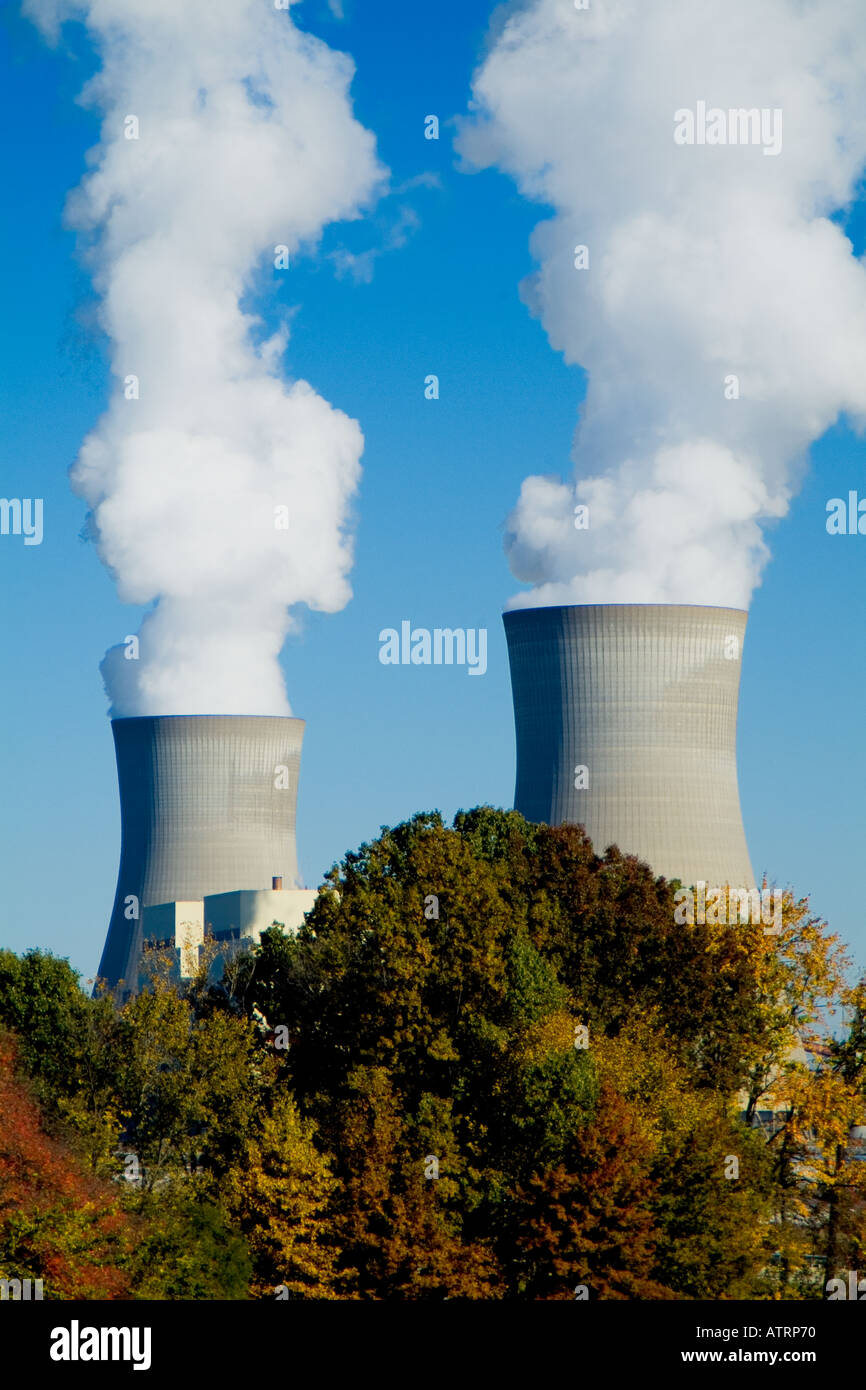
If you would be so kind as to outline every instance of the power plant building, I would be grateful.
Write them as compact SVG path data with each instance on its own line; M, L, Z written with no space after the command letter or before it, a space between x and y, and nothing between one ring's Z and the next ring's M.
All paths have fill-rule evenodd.
M142 913L142 945L144 953L149 949L176 953L175 972L178 979L188 979L196 974L201 964L201 951L206 943L213 943L217 951L209 967L212 978L219 978L222 966L238 951L259 944L262 932L276 925L289 935L296 932L315 903L317 891L307 889L283 889L281 878L274 876L272 889L239 890L205 896L204 900L193 902L175 902L146 906ZM146 966L139 973L138 988L146 987L148 980Z
M747 614L737 609L704 606L586 604L515 609L504 614L513 692L517 754L515 808L533 823L581 823L600 855L611 843L649 863L656 874L693 886L701 881L716 886L755 887L740 810L736 761L736 730L741 661Z

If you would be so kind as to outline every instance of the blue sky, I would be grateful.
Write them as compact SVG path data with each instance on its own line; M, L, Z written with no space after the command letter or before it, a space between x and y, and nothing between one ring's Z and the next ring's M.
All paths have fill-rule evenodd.
M282 656L293 711L308 720L298 814L300 861L309 885L350 848L417 810L512 804L515 742L501 608L516 586L502 551L503 524L527 473L570 473L569 451L584 380L581 371L565 366L519 298L518 283L532 268L528 236L546 210L523 200L505 176L459 172L448 121L466 108L472 71L482 55L491 8L474 0L442 0L435 8L347 1L342 22L323 3L300 6L300 21L355 59L354 111L376 137L396 190L366 220L327 229L317 258L297 261L290 278L263 274L256 308L266 317L297 305L285 367L361 423L365 436L352 601L339 615L311 614ZM44 544L0 538L3 605L2 726L4 731L0 943L19 951L36 944L67 956L86 978L97 968L115 887L120 831L112 743L98 664L106 648L137 628L142 611L122 607L93 547L79 539L85 507L70 491L65 473L108 400L107 346L95 328L93 291L61 219L66 193L79 182L98 134L97 117L74 102L96 62L82 33L72 28L55 52L10 8L0 29L4 142L0 259L5 324L0 375L0 495L45 498ZM866 537L828 537L825 502L866 486L863 443L840 423L813 448L808 472L790 513L768 535L773 556L752 604L743 663L739 743L740 789L754 868L806 895L866 964L866 941L854 868L864 850L866 766ZM418 626L487 627L489 634L488 674L471 679L463 668L381 666L377 633L406 617ZM334 251L385 247L409 208L418 225L404 245L377 255L370 284L335 275ZM863 248L864 208L858 204L846 221L859 255ZM422 138L430 112L442 121L438 143ZM424 378L439 375L440 400L424 400Z

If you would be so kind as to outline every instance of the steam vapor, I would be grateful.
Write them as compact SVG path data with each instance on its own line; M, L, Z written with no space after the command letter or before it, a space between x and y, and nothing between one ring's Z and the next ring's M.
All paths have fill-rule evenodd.
M510 606L584 602L681 602L746 607L769 554L762 528L786 514L811 445L845 411L859 428L866 414L866 275L847 238L830 217L851 202L866 159L866 14L860 0L745 0L596 0L580 11L568 0L535 0L507 19L474 78L471 112L461 123L458 146L467 166L498 168L513 177L523 194L554 209L534 230L530 246L539 269L522 284L523 298L567 363L583 365L590 378L573 447L574 479L527 477L509 521L506 548L514 576L536 587L513 597ZM760 144L677 144L675 113L700 110L706 108L781 110L781 149L769 158ZM575 269L577 246L588 248L588 268Z
M91 532L125 602L154 605L141 626L139 659L125 659L130 646L111 648L101 666L115 714L290 713L278 658L297 603L333 613L351 597L351 502L359 482L363 436L357 423L333 407L302 380L285 381L279 366L289 330L263 341L259 321L242 306L257 267L274 264L275 248L313 249L326 223L356 217L381 189L387 171L377 162L373 136L354 119L348 93L354 69L349 59L295 26L288 12L251 0L29 0L24 9L52 40L67 19L81 19L99 49L103 64L80 98L103 112L101 142L88 158L93 167L69 199L67 218L86 237L116 384L108 410L85 441L71 475L74 489L89 504Z

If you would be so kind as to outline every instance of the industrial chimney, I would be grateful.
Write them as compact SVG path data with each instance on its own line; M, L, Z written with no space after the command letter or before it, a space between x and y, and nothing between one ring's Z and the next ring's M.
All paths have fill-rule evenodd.
M736 772L736 727L741 658L747 614L739 609L681 605L621 605L591 604L518 609L504 614L514 702L517 754L515 808L531 822L583 824L598 854L612 844L648 862L656 873L691 886L702 880L711 885L750 888L755 885L742 823Z
M121 855L116 897L98 974L113 988L123 979L127 989L134 989L138 974L143 909L154 905L196 900L238 890L269 889L276 877L284 878L293 888L299 887L295 835L296 805L304 720L289 717L208 715L118 718L112 721L118 772L121 814Z

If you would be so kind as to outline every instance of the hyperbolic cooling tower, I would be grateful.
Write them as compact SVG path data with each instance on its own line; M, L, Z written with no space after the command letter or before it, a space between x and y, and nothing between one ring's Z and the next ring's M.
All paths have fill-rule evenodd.
M113 719L121 811L121 856L116 896L99 972L113 989L121 979L134 989L141 946L141 910L147 906L238 890L271 888L273 876L281 876L287 887L299 886L295 836L296 805L304 720L274 716L163 716Z
M599 855L611 844L648 862L656 873L690 886L701 880L713 886L751 887L755 885L741 818L736 769L736 729L741 658L747 614L738 609L682 605L591 605L524 608L503 614L510 661L517 744L515 807L529 821L554 825L566 822L583 824Z

